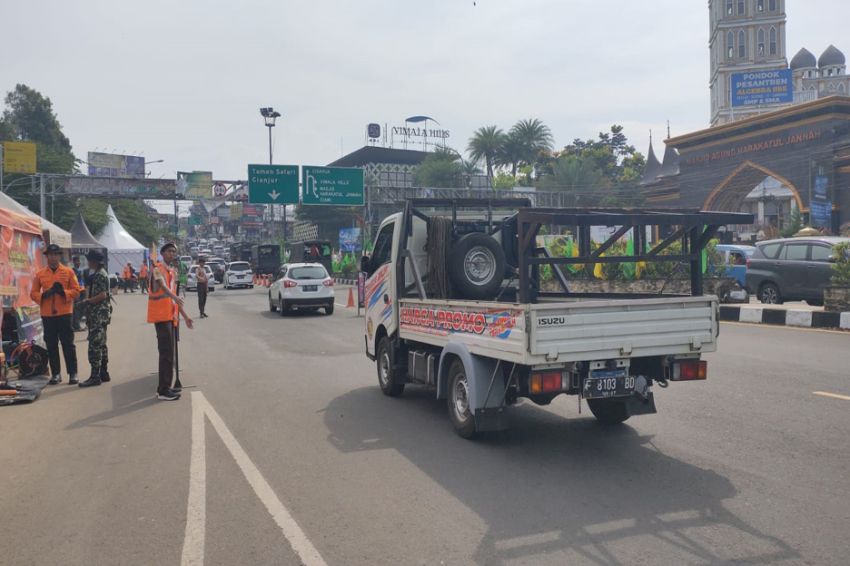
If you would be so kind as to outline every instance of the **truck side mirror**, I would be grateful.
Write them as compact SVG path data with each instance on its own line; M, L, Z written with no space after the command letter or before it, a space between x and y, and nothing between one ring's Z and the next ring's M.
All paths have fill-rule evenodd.
M365 255L361 257L360 264L360 271L363 272L370 273L370 268L371 264L370 257Z

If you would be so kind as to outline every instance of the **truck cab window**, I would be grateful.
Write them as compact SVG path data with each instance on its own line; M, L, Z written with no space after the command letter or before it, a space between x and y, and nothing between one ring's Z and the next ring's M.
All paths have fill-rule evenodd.
M391 255L394 231L394 224L389 224L381 230L376 239L374 249L370 263L370 276L379 267L391 260Z

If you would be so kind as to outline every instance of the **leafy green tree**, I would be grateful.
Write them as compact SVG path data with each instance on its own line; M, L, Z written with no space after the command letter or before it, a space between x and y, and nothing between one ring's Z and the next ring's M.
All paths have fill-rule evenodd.
M72 153L70 140L64 134L50 99L34 89L20 83L5 96L5 107L0 118L0 139L36 142L38 173L71 174L77 172L77 161ZM155 223L150 220L143 202L121 199L110 200L93 198L55 197L52 202L48 197L48 215L59 226L69 230L80 210L91 230L96 233L105 225L107 205L111 203L119 219L127 230L143 244L147 244L158 236ZM40 206L38 194L30 194L30 183L20 183L10 191L10 195L33 211L39 212ZM9 174L3 182L6 186L22 176Z
M500 173L494 178L493 183L493 188L496 190L509 190L513 189L516 185L516 179L512 176L504 173Z
M469 142L467 150L473 162L484 161L486 168L488 179L492 181L494 174L494 168L498 162L498 157L505 139L505 133L495 125L480 127L473 135Z
M464 172L462 164L458 160L459 155L450 151L442 150L429 154L417 168L414 177L414 185L422 187L447 188L454 188L463 187L463 176Z
M543 190L562 191L572 196L572 206L597 206L601 204L611 184L592 158L585 156L567 154L559 157L552 166L552 174L544 176L538 184Z
M605 181L584 187L584 193L600 192L600 194L587 194L584 201L601 205L627 205L636 206L642 203L639 187L641 176L645 166L645 158L629 144L621 126L613 125L609 132L601 132L596 140L575 140L558 154L557 161L567 156L575 157L592 165L592 169L599 173Z
M802 216L797 208L792 208L788 221L785 227L782 231L781 234L783 238L790 238L803 227Z

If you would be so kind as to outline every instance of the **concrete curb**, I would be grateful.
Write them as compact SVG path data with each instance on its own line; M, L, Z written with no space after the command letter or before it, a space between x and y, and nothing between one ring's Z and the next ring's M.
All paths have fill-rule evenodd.
M721 305L720 310L720 321L775 325L808 328L837 328L850 330L850 312L828 312L804 310L775 309L760 307Z

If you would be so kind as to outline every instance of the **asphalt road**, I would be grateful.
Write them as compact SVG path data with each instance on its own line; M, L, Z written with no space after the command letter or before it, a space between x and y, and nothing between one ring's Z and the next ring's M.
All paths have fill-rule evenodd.
M720 352L709 356L709 381L682 383L657 392L658 415L637 417L615 430L600 427L574 398L561 397L545 409L526 402L516 409L514 429L472 443L453 433L443 403L412 387L399 400L382 397L373 366L363 355L362 319L342 307L332 317L307 313L283 318L269 312L263 291L215 291L208 303L210 317L182 335L181 359L184 398L174 403L154 401L156 358L154 330L144 323L144 297L119 295L110 334L112 384L87 391L64 385L49 388L35 404L0 408L3 537L0 541L0 564L261 564L326 564L337 565L476 564L654 565L711 564L848 564L850 511L850 398L850 340L849 334L723 324ZM85 358L84 334L78 333L78 353Z

